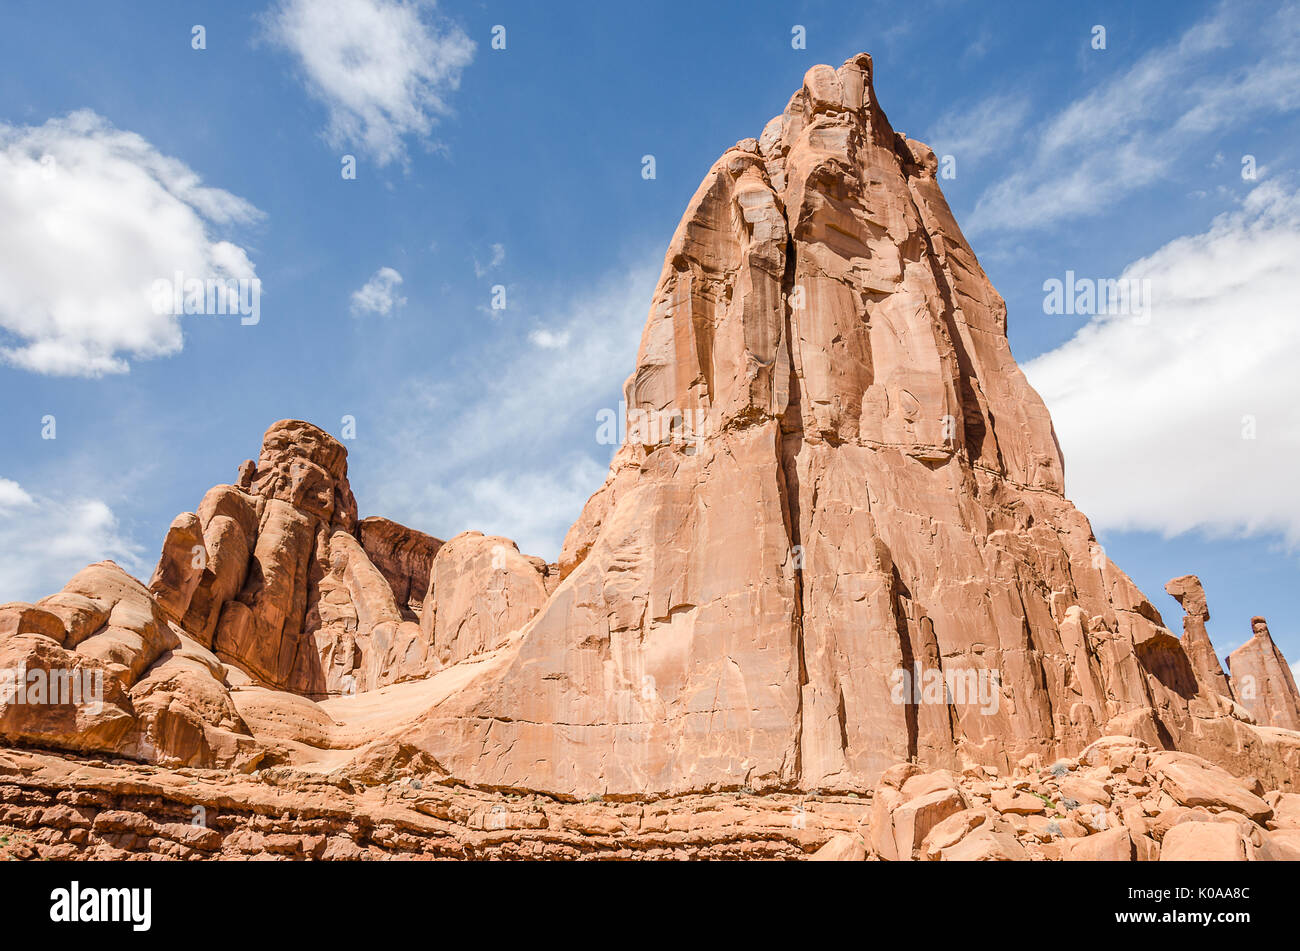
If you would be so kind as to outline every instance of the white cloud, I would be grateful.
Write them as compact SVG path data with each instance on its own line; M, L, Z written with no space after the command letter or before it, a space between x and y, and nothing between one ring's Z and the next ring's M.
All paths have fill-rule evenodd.
M482 371L467 373L468 382L438 377L401 389L375 425L385 436L384 450L353 456L351 480L372 510L444 538L470 528L515 538L522 550L553 559L587 498L602 484L613 448L596 443L598 409L618 407L623 382L635 366L636 350L658 272L658 266L617 273L581 296L554 307L538 321L554 329L509 338L484 356ZM505 340L512 323L502 322L494 332Z
M0 514L7 514L11 511L33 505L35 500L16 482L0 477Z
M1213 533L1282 533L1291 545L1300 543L1300 508L1295 501L1295 473L1300 470L1300 379L1293 364L1300 349L1300 318L1295 295L1296 262L1300 260L1300 195L1272 182L1253 188L1239 210L1219 217L1205 233L1179 238L1126 268L1121 279L1149 279L1152 302L1149 323L1122 316L1093 317L1068 343L1027 363L1024 370L1051 410L1066 461L1066 486L1070 495L1101 529L1151 530L1170 535L1197 528Z
M256 273L244 249L210 235L209 226L254 221L262 214L246 201L226 191L202 185L199 176L179 160L163 155L139 135L119 130L91 111L80 111L33 128L0 124L0 339L0 360L28 370L53 375L92 377L129 371L128 357L144 359L177 353L184 345L180 317L154 310L151 292L154 282L180 272L188 279L252 279Z
M1041 228L1063 220L1096 215L1128 195L1166 177L1183 155L1193 154L1207 135L1239 127L1260 118L1300 109L1300 60L1291 53L1300 38L1300 5L1290 4L1271 11L1236 4L1223 6L1185 32L1176 42L1152 51L1045 122L1032 142L1021 147L1012 171L983 191L964 229L968 234ZM1228 70L1215 57L1228 45L1245 57L1246 65Z
M396 308L406 305L407 299L399 295L395 290L404 282L401 274L392 267L381 267L361 288L352 294L351 310L353 315L372 314L387 316Z
M110 558L138 576L151 569L141 560L142 548L125 537L111 508L101 500L90 498L52 498L31 494L16 482L0 477L0 584L0 601L34 601L58 590L78 571L90 563Z
M553 331L542 327L529 333L529 340L536 346L543 349L562 349L568 345L570 335L569 331Z
M471 62L476 45L456 26L436 22L432 0L280 0L266 19L269 36L296 56L307 90L328 109L327 139L333 147L362 149L381 166L406 158L405 137L414 136L427 142L438 117L449 112L447 96L458 88L461 71Z
M481 278L485 276L491 271L496 269L504 262L506 254L504 245L500 243L495 243L491 245L492 256L490 260L486 265L482 265L476 257L474 260L474 268L476 277Z

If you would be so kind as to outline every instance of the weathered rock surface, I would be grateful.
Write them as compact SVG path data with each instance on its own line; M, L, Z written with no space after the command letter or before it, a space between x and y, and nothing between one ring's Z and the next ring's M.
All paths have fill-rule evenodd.
M115 860L150 856L178 860L263 858L272 860L511 859L577 860L768 859L861 860L865 855L862 819L868 803L850 797L716 793L669 800L624 801L565 801L538 794L506 796L449 784L410 765L381 779L356 770L324 775L281 767L246 775L192 769L166 770L135 764L80 760L29 751L1 750L0 755L0 859L86 859Z
M360 520L358 535L361 545L369 559L383 574L405 619L418 622L422 610L434 559L444 541L381 517L373 516Z
M1061 457L1047 413L1009 354L1005 309L957 227L937 185L933 153L892 130L872 91L870 58L860 55L839 68L814 67L782 115L719 158L692 199L669 247L626 395L629 438L565 541L559 586L509 650L439 702L405 738L469 781L492 787L537 786L573 795L750 787L868 790L891 762L913 758L929 767L1006 766L1031 753L1049 759L1077 753L1102 733L1129 732L1279 780L1292 769L1215 686L1201 682L1186 650L1134 584L1101 551L1085 518L1064 498ZM903 680L918 673L955 681L932 703Z
M874 794L756 793L752 790L630 800L567 800L538 793L506 794L465 787L419 756L382 763L358 762L328 772L281 765L246 773L188 768L175 769L22 750L0 750L0 858L38 859L155 857L192 860L258 857L282 860L476 859L708 859L1003 861L1293 860L1300 857L1300 830L1276 828L1276 815L1261 824L1226 804L1180 807L1169 794L1174 787L1151 764L1164 754L1128 737L1107 737L1076 759L1060 760L1049 767L1019 766L1003 777L980 768L925 773L906 763L886 770ZM1082 806L1063 792L1075 780L1102 785L1114 796L1111 807ZM1041 815L1000 810L996 793L1008 790L1040 800ZM1212 764L1178 753L1180 764L1213 772ZM1276 791L1265 794L1272 803L1296 794Z
M872 91L870 58L861 54L838 68L815 66L780 116L721 155L693 197L670 244L625 395L628 438L570 531L556 565L522 554L510 539L465 530L445 541L379 517L358 520L344 445L310 423L285 419L267 429L259 456L171 523L148 587L109 562L92 565L40 603L0 605L0 671L23 670L23 689L65 678L103 688L53 701L0 691L0 740L33 749L0 751L0 828L23 829L28 856L307 857L766 857L909 860L1156 860L1202 853L1249 859L1290 858L1300 851L1300 694L1263 621L1223 674L1204 626L1210 615L1199 580L1189 574L1166 586L1185 608L1182 639L1099 546L1086 519L1063 495L1063 463L1046 409L1010 354L1004 308L939 191L933 152L892 129ZM223 814L208 828L181 827L193 805Z
M1260 616L1251 620L1253 634L1250 640L1229 655L1227 659L1237 697L1259 724L1291 730L1300 730L1300 695L1291 670L1281 652L1272 641L1266 620Z
M1225 697L1232 698L1232 691L1206 630L1206 624L1210 619L1207 601L1201 582L1195 575L1186 575L1171 580L1165 584L1165 591L1175 598L1184 610L1182 644L1200 683L1205 687Z
M534 563L521 554L513 541L499 536L486 536L479 532L466 532L452 538L440 548L432 563L421 619L421 629L440 666L451 665L503 646L511 636L522 629L548 599L542 574Z

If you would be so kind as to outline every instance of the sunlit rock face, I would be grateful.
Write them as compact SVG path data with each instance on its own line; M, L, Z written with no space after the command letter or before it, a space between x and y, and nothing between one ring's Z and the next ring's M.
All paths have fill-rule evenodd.
M929 766L1008 765L1029 754L1072 755L1103 733L1130 733L1158 745L1179 745L1245 770L1269 757L1218 682L1207 685L1149 601L1101 551L1085 517L1063 496L1063 463L1046 408L1012 358L1006 335L1006 310L958 228L937 183L934 153L891 128L872 90L870 58L863 54L839 67L814 66L781 115L722 155L693 196L668 249L632 374L625 385L629 438L568 536L559 564L564 580L508 653L434 707L410 738L459 776L488 785L629 794L745 786L868 789L887 765L911 758Z
M540 792L557 801L709 795L725 790L887 794L891 767L996 776L1016 765L1077 756L1102 736L1200 757L1279 792L1300 782L1300 712L1294 680L1264 627L1221 671L1205 630L1209 607L1194 575L1169 582L1186 611L1181 640L1097 543L1086 518L1063 496L1063 462L1046 409L1010 355L1005 308L957 226L938 185L932 151L892 129L873 93L870 57L859 55L837 69L819 65L762 134L729 147L703 178L670 242L625 393L628 438L570 531L556 565L523 554L509 538L437 525L438 538L379 517L359 520L343 444L311 423L286 419L268 428L258 457L172 522L148 586L108 562L90 566L40 603L0 605L0 670L77 671L100 692L35 706L0 693L0 738L38 748L120 756L163 767L294 768L376 782L423 777L485 793ZM917 812L898 784L898 840L920 849ZM966 800L913 785L929 816Z
M1272 640L1266 620L1258 616L1251 619L1252 638L1229 655L1227 659L1238 698L1260 725L1283 728L1289 730L1300 730L1300 695L1292 672L1281 652Z

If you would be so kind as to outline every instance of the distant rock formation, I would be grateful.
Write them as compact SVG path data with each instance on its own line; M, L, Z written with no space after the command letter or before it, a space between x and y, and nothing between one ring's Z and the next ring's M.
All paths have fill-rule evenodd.
M1263 617L1255 616L1251 620L1253 634L1250 640L1230 654L1227 660L1238 698L1259 724L1291 730L1300 730L1300 694L1291 670L1281 652L1272 640L1267 623Z
M372 516L361 520L358 526L358 537L366 556L383 573L406 620L418 621L434 559L444 541L381 517Z

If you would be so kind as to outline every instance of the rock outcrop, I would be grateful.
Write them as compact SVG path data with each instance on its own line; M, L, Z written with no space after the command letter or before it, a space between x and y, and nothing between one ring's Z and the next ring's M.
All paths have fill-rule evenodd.
M72 751L103 752L170 765L245 765L253 756L254 742L230 698L225 665L172 618L159 597L110 561L83 568L59 593L43 599L35 606L9 605L0 608L0 626L10 617L13 633L0 639L0 717L0 734L7 740Z
M1251 619L1252 638L1228 656L1227 660L1238 698L1259 724L1291 730L1300 730L1300 695L1292 672L1281 652L1273 642L1265 618L1257 616Z
M943 201L930 149L892 130L872 91L870 58L860 55L838 68L814 67L782 115L722 155L696 192L668 249L633 373L625 385L629 438L564 543L561 583L506 656L435 705L407 738L465 780L490 787L539 787L577 796L731 788L869 790L889 764L905 759L948 769L1075 754L1103 733L1126 732L1255 771L1280 761L1215 685L1204 683L1153 605L1101 551L1085 518L1063 496L1063 464L1046 409L1010 356L1005 310ZM936 702L910 686L928 676L949 683Z
M381 517L373 516L361 520L358 525L358 538L369 560L380 570L390 587L405 620L418 621L423 605L434 560L444 541Z
M323 775L282 766L245 774L191 770L182 774L152 766L87 760L27 750L0 751L0 860L94 858L339 860L378 859L796 859L820 861L1171 861L1186 860L1274 861L1300 859L1300 794L1261 788L1256 780L1240 780L1191 754L1155 750L1130 737L1104 737L1075 757L1040 767L1033 756L1007 773L979 767L923 772L910 762L887 768L872 796L811 791L759 795L748 789L636 801L594 798L579 802L533 793L506 795L457 785L426 761L388 762L383 776L360 764Z
M873 92L871 58L861 54L837 69L819 65L762 134L725 150L694 195L669 246L625 396L628 438L568 534L557 565L521 553L511 539L464 530L444 541L379 517L358 520L344 445L310 423L286 419L267 429L259 456L171 523L148 587L109 562L92 565L40 603L0 605L0 669L24 672L0 697L0 739L30 748L0 756L0 827L32 830L32 855L378 857L385 855L715 857L1148 859L1201 852L1235 858L1289 857L1300 772L1300 697L1263 621L1223 674L1208 637L1206 596L1194 575L1169 582L1185 611L1181 640L1098 544L1086 518L1064 496L1063 463L1047 410L1010 355L1004 307L954 220L937 182L934 153L891 127ZM221 801L225 824L189 833L176 825L178 809Z
M1200 580L1194 575L1186 575L1171 580L1165 584L1165 591L1176 599L1184 611L1182 644L1199 682L1206 688L1222 696L1231 698L1233 693L1206 630L1206 624L1210 619L1207 600Z

